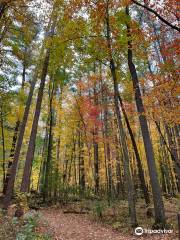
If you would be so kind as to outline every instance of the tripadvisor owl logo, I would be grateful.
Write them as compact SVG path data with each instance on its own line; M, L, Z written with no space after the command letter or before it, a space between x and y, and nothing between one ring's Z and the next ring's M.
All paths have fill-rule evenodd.
M141 236L143 233L146 234L169 234L173 233L173 230L171 229L148 229L144 228L144 230L142 227L138 227L136 228L135 229L135 233L137 236Z
M143 228L141 227L137 227L135 230L135 234L139 236L143 234Z

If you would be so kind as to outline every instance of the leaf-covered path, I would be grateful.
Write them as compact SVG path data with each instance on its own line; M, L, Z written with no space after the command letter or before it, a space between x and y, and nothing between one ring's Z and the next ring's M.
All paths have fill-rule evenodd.
M41 211L42 217L45 222L47 221L49 227L53 233L55 240L135 240L139 239L144 240L176 240L172 235L165 234L167 235L161 235L157 234L157 235L138 236L128 235L120 232L114 231L110 228L106 226L104 226L99 223L90 220L88 216L80 214L64 214L62 210L58 209L54 209L50 208L51 209L45 209Z

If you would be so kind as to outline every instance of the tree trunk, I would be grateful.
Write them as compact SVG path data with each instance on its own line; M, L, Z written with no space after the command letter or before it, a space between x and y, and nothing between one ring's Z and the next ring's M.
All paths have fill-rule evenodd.
M6 177L3 188L3 192L5 195L7 187L9 178L10 178L10 173L13 160L15 151L16 145L18 134L20 124L20 120L18 119L17 119L14 131L13 139L11 148L10 153L8 165ZM24 58L23 64L22 81L21 86L21 90L24 90L24 87L26 79L26 62ZM25 54L27 51L27 47L25 50Z
M74 135L74 150L73 161L74 175L74 183L76 187L77 185L77 179L76 166L76 140Z
M116 187L117 195L122 197L122 199L124 199L124 195L125 191L124 190L124 186L122 177L121 168L121 158L123 158L122 154L121 152L121 156L119 152L119 147L120 143L118 141L117 133L115 133L115 138L116 154L116 174L117 182ZM117 126L117 122L116 120L116 124ZM115 130L116 132L116 129Z
M156 120L155 122L156 126L159 133L161 140L162 138L163 145L167 146L166 147L166 148L170 154L171 158L173 162L173 170L175 174L176 175L177 175L178 169L178 165L176 165L177 158L176 160L176 158L177 156L173 154L173 151L166 141L165 137L163 135L161 130L160 123L159 124ZM172 190L173 196L174 194L174 182L171 184L173 185ZM170 134L168 138L169 145L170 145L171 141ZM178 187L177 176L175 176L177 185L177 189ZM171 178L173 182L173 179L172 174L170 169ZM169 164L170 166L170 163Z
M169 145L170 150L174 165L177 182L178 193L179 191L180 193L180 161L178 157L176 146L176 144L173 140L173 136L170 128L166 125L165 124L165 128L166 132Z
M174 128L176 137L177 144L177 148L179 149L177 149L178 153L178 157L180 158L180 131L178 127L178 124L175 124Z
M6 176L3 187L3 194L5 194L7 189L8 183L10 177L11 167L13 162L14 156L16 145L18 134L19 127L20 125L20 121L18 121L20 120L16 121L16 125L14 131L13 139L11 148L10 153L9 159L10 157L10 159L8 163L7 171Z
M5 183L5 177L6 179L5 170L5 152L6 154L5 147L5 142L4 127L4 122L2 108L1 109L1 128L2 142L2 154L3 160L2 164L3 176L3 186Z
M104 124L104 134L105 142L104 140L105 154L105 166L107 169L107 171L106 171L108 183L107 182L108 190L108 196L111 196L112 190L112 173L111 164L110 147L109 141L108 139L109 135L108 112L107 94L107 92L106 91L104 99L105 108L104 111L104 120L103 118Z
M171 170L169 164L169 159L167 150L164 144L163 140L161 136L159 136L160 140L160 152L159 150L161 157L159 158L161 158L163 163L164 169L165 183L166 181L167 192L169 195L170 193L172 197L174 194L174 192L172 186L171 181L173 181L173 179L171 179L170 170Z
M58 136L56 148L56 162L55 177L54 192L54 198L56 202L58 195L59 177L59 170L60 154L60 136Z
M84 146L81 133L79 131L79 141L78 146L79 144L78 148L79 146L79 185L84 191L85 187L85 175L84 160L84 155L83 144Z
M119 107L118 100L118 85L114 60L112 56L111 38L110 35L109 15L108 7L108 3L107 2L106 15L106 21L107 35L106 37L109 51L110 55L109 57L110 59L110 68L113 81L114 89L114 99L115 109L117 120L119 132L120 141L122 145L123 155L124 171L126 183L126 186L128 190L128 195L129 211L131 220L131 224L133 227L137 226L137 221L135 205L134 192L134 188L131 176L129 165L129 156L126 142L126 138L123 126Z
M115 109L117 118L119 133L120 141L122 145L123 155L124 171L126 182L126 187L128 190L128 198L131 221L131 225L134 227L137 226L136 209L135 210L134 188L131 176L129 165L129 156L127 147L125 134L122 122L122 120L119 108L118 99L118 86L116 76L115 66L112 58L110 62L111 73L113 78L114 84L114 95Z
M93 144L94 148L94 167L95 183L95 194L98 194L99 192L99 159L98 148L98 144L95 139Z
M96 123L95 123L93 135L93 140L94 156L94 172L95 188L95 194L98 194L99 192L99 153L98 138L97 140L98 136L98 128ZM94 103L96 107L98 104L98 98L96 90L96 86L94 86Z
M53 109L52 104L54 92L54 81L53 83L52 90L50 94L49 111L49 130L48 145L47 152L46 169L45 174L44 191L44 200L49 198L48 197L51 195L50 180L50 175L52 164L51 165L52 160L52 156L53 138L53 133L52 131L54 119L53 118Z
M14 155L13 162L11 167L10 174L9 178L6 192L4 200L4 208L6 209L9 205L12 197L14 185L16 173L18 163L23 139L24 134L27 121L31 104L33 94L36 82L37 77L37 73L36 73L33 80L32 80L28 97L26 104L22 121L20 127L17 143Z
M165 226L166 222L165 216L164 207L161 191L158 179L157 170L155 163L154 154L152 144L150 137L148 126L146 118L144 114L144 107L140 90L139 82L135 66L133 62L132 46L131 33L130 24L127 23L128 48L128 64L132 80L135 93L135 98L138 114L139 112L139 119L143 138L144 144L147 160L150 178L151 185L152 189L154 206L155 214L155 225L158 226L158 224ZM126 9L126 13L129 17L129 12L127 7Z
M144 195L144 198L147 206L148 205L150 204L150 197L148 192L148 188L147 188L145 180L144 173L140 157L137 146L132 130L129 122L128 117L125 110L122 99L121 98L120 93L118 96L121 107L125 120L128 130L131 140L133 148L136 158L138 169L138 173L142 190Z
M43 143L43 147L41 157L42 155L42 162L41 166L42 166L40 170L39 177L39 184L38 191L39 189L40 193L43 193L44 189L44 182L46 167L47 150L48 142L48 122L49 118L47 118L45 131L45 135Z
M33 159L34 155L35 147L35 143L37 131L38 123L41 109L41 105L43 96L44 87L47 73L48 69L50 54L50 49L47 49L46 55L44 60L42 72L40 85L37 99L35 113L32 126L31 132L30 139L27 152L25 164L22 181L21 186L21 192L28 192L29 190L30 182L30 178L32 166Z

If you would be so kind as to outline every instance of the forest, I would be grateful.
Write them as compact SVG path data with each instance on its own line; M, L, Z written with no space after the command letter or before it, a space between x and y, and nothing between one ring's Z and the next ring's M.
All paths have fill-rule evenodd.
M0 0L0 239L33 240L39 239L78 240L111 240L156 239L170 240L180 239L180 116L179 45L179 5L177 0L18 0Z

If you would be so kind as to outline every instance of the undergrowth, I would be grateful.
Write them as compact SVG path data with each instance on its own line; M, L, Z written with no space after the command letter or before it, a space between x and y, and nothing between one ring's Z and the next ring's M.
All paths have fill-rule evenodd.
M3 211L1 211L0 216L0 240L47 240L51 240L52 238L50 234L46 232L44 233L40 233L39 234L38 229L40 222L40 217L38 213L31 211L26 213L23 217L24 218L11 217L4 215Z

